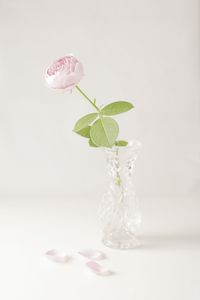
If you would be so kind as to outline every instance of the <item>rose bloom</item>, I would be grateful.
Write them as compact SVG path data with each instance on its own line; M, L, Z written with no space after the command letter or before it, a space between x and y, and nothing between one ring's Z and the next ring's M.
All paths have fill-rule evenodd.
M45 77L47 83L50 88L62 90L67 91L72 90L75 86L82 78L84 74L83 67L81 63L73 55L67 55L54 61L52 65L48 68L46 72Z

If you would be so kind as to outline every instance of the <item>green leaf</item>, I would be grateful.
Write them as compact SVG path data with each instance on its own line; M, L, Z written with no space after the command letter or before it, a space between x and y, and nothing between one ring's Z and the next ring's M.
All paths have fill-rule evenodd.
M81 135L81 136L86 138L90 138L90 130L91 126L88 126L78 131L75 132L80 135Z
M83 117L77 121L73 130L77 133L81 131L81 130L89 125L97 118L98 114L96 113L92 113L88 114Z
M102 117L96 121L95 122L92 126L90 130L90 135L92 142L98 146L103 147L111 147L113 146L115 142L119 132L119 128L117 123L114 119L107 117Z
M98 147L96 144L95 145L91 139L89 139L89 145L92 147Z
M130 110L134 107L132 103L124 101L116 101L118 102L114 102L107 105L102 109L101 108L101 113L104 115L110 116L115 115L126 112Z
M115 146L124 147L122 146L127 146L128 144L128 142L124 140L119 140L115 142Z

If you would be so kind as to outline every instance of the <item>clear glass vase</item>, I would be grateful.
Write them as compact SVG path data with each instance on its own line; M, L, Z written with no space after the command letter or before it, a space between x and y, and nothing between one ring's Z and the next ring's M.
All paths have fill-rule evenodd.
M127 146L121 147L105 148L105 149L109 179L107 191L104 193L100 210L100 218L103 234L102 242L109 247L119 249L130 249L139 245L139 240L136 238L141 219L138 206L138 201L136 197L133 181L133 175L134 165L141 145L139 141L131 141Z

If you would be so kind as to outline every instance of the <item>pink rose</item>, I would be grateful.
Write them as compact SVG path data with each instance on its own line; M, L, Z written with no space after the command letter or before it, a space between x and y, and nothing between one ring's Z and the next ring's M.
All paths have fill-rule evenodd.
M47 70L45 76L46 81L49 87L53 88L54 89L58 89L67 91L72 90L75 86L82 78L84 74L82 64L72 55L67 55L67 56L57 59Z

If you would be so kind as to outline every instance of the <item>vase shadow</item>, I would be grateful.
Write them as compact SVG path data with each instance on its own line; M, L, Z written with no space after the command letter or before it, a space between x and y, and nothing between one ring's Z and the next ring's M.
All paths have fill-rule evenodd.
M196 249L200 250L200 232L190 232L192 233L184 232L179 232L175 233L162 233L145 235L141 235L140 237L141 247L139 248L146 249L163 249L171 250L169 249L178 250Z

